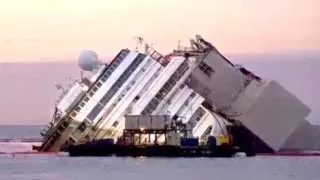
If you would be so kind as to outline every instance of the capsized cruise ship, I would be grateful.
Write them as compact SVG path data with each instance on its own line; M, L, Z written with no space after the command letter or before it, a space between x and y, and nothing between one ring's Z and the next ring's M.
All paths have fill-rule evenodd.
M201 140L205 140L209 135L232 134L238 145L254 147L256 152L274 152L279 150L297 127L310 112L310 109L275 81L263 79L257 76L243 67L232 63L228 60L213 46L199 35L190 40L190 47L179 47L168 55L164 56L145 43L143 53L137 50L122 49L109 64L104 63L98 59L97 54L91 51L85 51L80 54L79 65L83 71L89 72L90 76L83 77L62 94L56 105L54 116L47 128L42 131L43 141L38 151L59 151L68 144L83 141L87 138L113 138L117 140L122 134L125 124L125 115L161 115L168 116L172 119L186 123L192 127L192 133ZM142 44L142 38L139 39Z

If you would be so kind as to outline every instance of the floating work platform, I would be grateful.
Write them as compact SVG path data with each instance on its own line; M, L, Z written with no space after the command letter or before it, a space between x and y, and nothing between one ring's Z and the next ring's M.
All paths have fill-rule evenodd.
M205 146L189 147L166 145L130 145L108 144L104 144L92 142L82 144L74 145L70 145L67 149L70 156L118 156L145 157L232 157L238 152L237 149L227 146L211 147Z
M125 128L121 137L120 136L115 144L113 138L107 139L100 139L92 140L79 144L69 144L66 149L70 156L127 156L138 157L142 156L147 157L232 157L241 150L236 148L230 143L229 138L224 138L226 141L220 141L223 139L210 136L208 138L206 144L199 144L199 138L193 137L191 130L188 126L180 121L175 121L165 116L135 115L127 115L125 121ZM153 121L156 117L158 121Z

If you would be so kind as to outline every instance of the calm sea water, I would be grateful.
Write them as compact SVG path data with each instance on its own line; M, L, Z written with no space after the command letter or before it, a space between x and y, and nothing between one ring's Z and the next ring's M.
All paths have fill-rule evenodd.
M8 155L0 155L0 180L62 180L115 179L117 180L122 179L139 180L143 179L162 180L180 179L187 180L213 180L272 180L320 180L320 157L268 157L238 158L225 159L221 158L214 158L210 159L202 158L194 158L190 159L182 158L173 159L159 158L117 158L113 157L97 158L82 158L84 157L71 158L66 155L18 155L14 156ZM39 133L42 127L40 126L0 126L0 138L10 138L39 137Z

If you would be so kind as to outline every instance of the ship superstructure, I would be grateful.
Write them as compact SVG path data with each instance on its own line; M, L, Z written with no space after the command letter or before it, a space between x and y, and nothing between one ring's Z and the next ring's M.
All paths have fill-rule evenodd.
M185 123L189 122L194 128L194 134L202 136L205 131L209 136L208 127L213 125L215 121L211 113L202 106L205 99L183 83L193 70L193 62L191 57L188 61L184 56L176 56L169 58L165 58L161 55L152 49L144 53L124 49L107 65L101 65L96 71L91 79L85 79L80 82L76 82L58 104L57 109L60 115L56 117L55 123L46 132L42 133L44 137L43 143L39 150L46 151L57 151L67 143L82 141L88 136L92 138L116 138L120 136L124 127L125 115L153 114L154 115L168 115L174 120L180 119Z
M235 121L242 124L242 126L248 134L247 138L242 138L256 143L256 151L260 152L271 151L277 151L283 148L286 141L291 135L301 122L306 121L305 119L312 110L303 103L300 100L274 80L262 79L242 66L233 64L229 61L213 46L198 35L196 38L199 46L194 49L197 51L206 51L207 53L199 59L197 67L189 78L186 84L205 98L208 105L208 109L223 116L230 121Z
M171 119L185 123L191 126L193 135L202 139L213 134L223 134L228 133L227 127L237 124L243 128L238 128L237 132L242 139L253 138L256 143L271 151L275 151L279 149L300 121L309 113L310 109L301 103L274 81L265 81L242 67L234 65L220 54L214 47L200 36L196 36L196 40L191 40L191 47L174 50L172 54L163 56L146 44L145 52L134 51L127 49L122 49L108 65L97 60L97 55L89 50L80 56L79 62L82 69L91 72L92 76L75 83L64 95L57 105L56 112L49 128L42 132L43 142L39 151L58 151L68 144L82 141L89 137L98 139L103 138L112 138L116 139L121 136L124 128L126 115L168 115ZM274 121L282 122L283 126L275 127ZM286 112L294 109L297 113ZM282 108L288 111L275 111ZM291 103L290 104L282 103L280 101ZM273 133L275 129L277 133Z

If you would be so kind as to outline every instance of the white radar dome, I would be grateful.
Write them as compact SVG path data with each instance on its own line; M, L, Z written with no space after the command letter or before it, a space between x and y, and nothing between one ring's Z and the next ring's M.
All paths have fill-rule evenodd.
M95 69L99 68L102 63L98 58L98 56L94 51L90 50L85 50L81 52L79 57L78 59L78 63L81 69L85 71L93 71Z

